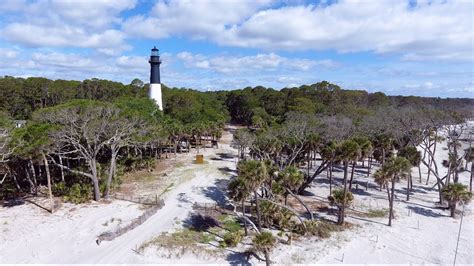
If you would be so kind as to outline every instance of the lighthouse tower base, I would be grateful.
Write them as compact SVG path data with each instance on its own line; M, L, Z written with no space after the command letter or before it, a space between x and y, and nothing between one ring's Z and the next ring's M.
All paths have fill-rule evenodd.
M151 85L150 83L149 95L150 99L153 99L156 103L161 111L163 110L162 97L161 84L152 83Z

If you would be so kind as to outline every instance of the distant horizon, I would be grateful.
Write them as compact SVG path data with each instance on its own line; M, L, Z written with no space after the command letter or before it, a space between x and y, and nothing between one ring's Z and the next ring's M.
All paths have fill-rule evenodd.
M230 1L202 1L193 3L181 1L160 1L153 2L133 0L101 1L70 1L3 0L0 4L0 76L27 77L31 76L80 81L94 77L126 83L137 77L145 82L149 79L148 56L153 45L160 49L162 59L161 74L163 83L203 91L261 86L275 88L296 87L313 84L315 80L325 80L350 90L379 91L392 96L410 96L452 98L473 98L474 52L471 44L474 37L472 12L474 3L458 1L380 1L364 2L321 0L316 2L271 0L234 2Z

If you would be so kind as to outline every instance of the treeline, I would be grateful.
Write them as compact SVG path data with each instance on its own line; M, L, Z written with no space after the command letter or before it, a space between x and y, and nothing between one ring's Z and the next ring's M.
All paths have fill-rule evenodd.
M47 193L51 196L63 196L69 201L82 202L91 198L96 200L109 196L111 191L118 186L124 173L144 168L153 168L154 162L180 152L188 152L193 148L198 149L212 141L216 141L221 135L225 122L229 120L225 105L214 95L186 89L170 89L163 86L166 104L164 112L160 111L152 100L148 99L148 86L139 80L134 80L128 85L110 81L94 79L81 82L32 78L27 79L7 77L0 79L0 90L5 93L1 95L0 112L0 198L15 198L20 196Z
M247 87L241 90L216 92L225 102L233 122L241 124L252 125L269 124L283 121L285 116L289 112L299 112L314 115L341 115L355 119L361 119L365 116L372 114L379 109L389 107L397 108L408 107L420 107L433 108L439 110L451 111L472 115L474 111L474 99L448 99L408 96L388 96L381 92L370 93L360 90L343 90L339 86L323 81L312 85L276 90L259 86L254 88Z
M169 88L163 85L164 111L158 110L153 102L147 99L148 85L137 79L127 85L113 81L94 79L79 81L51 80L44 78L16 78L7 76L0 80L0 198L15 197L27 194L38 194L41 187L49 187L50 194L64 195L73 200L82 200L82 195L93 195L95 199L109 195L109 191L120 182L120 176L125 172L152 165L155 160L171 153L188 152L192 146L197 149L207 141L218 140L225 123L230 122L243 124L256 131L239 137L242 149L251 148L251 155L267 159L278 154L277 159L273 158L276 165L284 166L299 163L310 155L300 151L306 151L306 146L295 146L304 132L293 124L295 120L300 125L312 122L310 137L324 139L317 146L338 142L362 130L371 134L364 137L371 139L387 133L379 128L390 129L390 138L407 143L411 141L398 131L393 131L394 124L388 122L404 123L404 130L409 130L410 125L424 120L415 114L430 114L431 120L437 123L447 117L461 121L472 116L474 99L448 99L413 97L393 97L380 93L344 90L338 86L324 81L308 86L278 90L260 87L231 91L203 92L189 89ZM309 185L314 177L308 173L305 178L305 186ZM332 133L331 138L322 138L322 130ZM24 127L17 127L18 120L27 120ZM300 153L285 154L296 147ZM284 145L282 140L298 141Z

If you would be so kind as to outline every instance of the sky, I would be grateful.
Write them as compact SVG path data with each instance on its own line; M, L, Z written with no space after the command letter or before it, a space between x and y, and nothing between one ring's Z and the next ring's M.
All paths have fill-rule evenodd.
M1 0L0 5L0 76L6 75L20 77L40 76L52 79L82 80L95 77L128 83L136 77L148 83L150 50L155 44L161 51L161 81L168 86L210 90L235 89L260 85L277 89L311 84L324 80L337 84L346 89L363 89L370 92L381 91L389 95L409 95L443 97L474 97L474 1L400 0L333 1L265 0L260 1L214 0L163 1L127 0L100 1L96 0Z

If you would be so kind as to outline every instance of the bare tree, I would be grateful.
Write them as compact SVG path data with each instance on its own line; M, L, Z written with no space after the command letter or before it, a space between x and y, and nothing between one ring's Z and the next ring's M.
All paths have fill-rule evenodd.
M100 200L99 179L97 157L102 148L109 143L110 139L105 137L107 136L108 124L118 111L117 109L110 107L110 105L93 101L74 101L65 105L58 106L51 109L44 109L38 115L37 119L60 126L58 130L54 132L53 138L57 139L56 148L52 153L66 157L71 157L78 160L84 160L90 171L86 172L68 167L59 163L51 155L50 157L55 165L68 171L90 178L94 188L94 200Z

